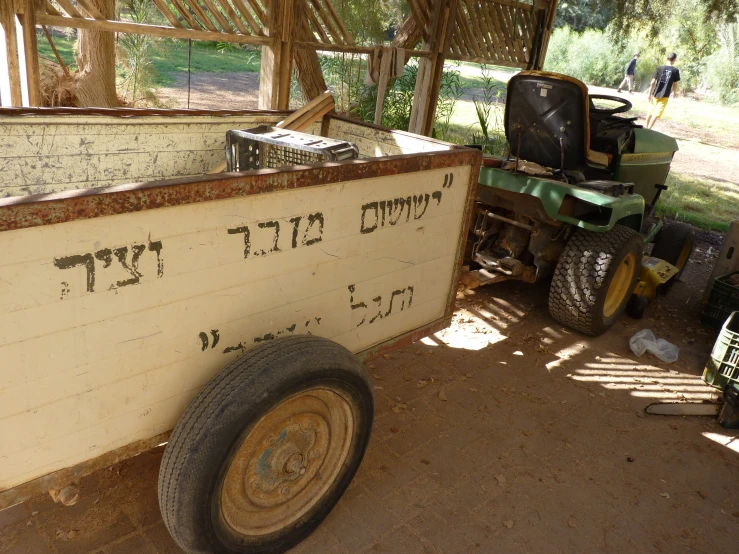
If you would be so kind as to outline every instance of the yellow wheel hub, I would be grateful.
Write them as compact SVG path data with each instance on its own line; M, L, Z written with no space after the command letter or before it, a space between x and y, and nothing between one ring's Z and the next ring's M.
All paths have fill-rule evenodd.
M617 311L631 292L631 285L636 271L637 261L636 257L634 253L629 253L621 262L612 279L607 292L603 310L603 314L605 318L612 317Z
M354 430L354 416L348 400L339 391L326 388L315 388L295 395L283 401L264 415L247 434L231 461L220 492L221 514L226 524L238 534L246 536L260 536L278 531L294 522L307 513L326 493L344 466L349 451Z
M685 266L687 262L691 252L691 247L690 243L686 243L682 250L675 266L678 270L678 271L682 270Z

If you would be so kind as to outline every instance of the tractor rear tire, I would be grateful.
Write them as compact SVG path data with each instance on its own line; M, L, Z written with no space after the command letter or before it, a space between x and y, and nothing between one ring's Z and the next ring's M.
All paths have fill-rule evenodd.
M578 230L567 243L556 267L549 294L549 310L553 318L564 325L587 335L597 336L605 332L615 321L626 307L640 273L642 253L642 238L636 231L624 226L617 225L607 232L601 233L583 230Z
M673 265L678 269L678 273L671 281L671 283L679 280L687 265L695 245L695 234L692 226L684 223L669 223L657 234L651 256L665 261Z

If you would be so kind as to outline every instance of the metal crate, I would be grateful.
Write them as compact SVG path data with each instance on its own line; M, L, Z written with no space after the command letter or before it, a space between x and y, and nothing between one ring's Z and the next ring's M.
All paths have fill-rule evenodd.
M226 135L226 158L228 171L242 171L326 162L327 161L338 161L358 158L359 151L353 143L267 126L261 126L247 130L229 130Z

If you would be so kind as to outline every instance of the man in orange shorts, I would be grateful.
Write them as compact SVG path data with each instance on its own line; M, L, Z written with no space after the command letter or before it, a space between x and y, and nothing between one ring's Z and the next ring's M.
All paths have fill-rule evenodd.
M669 97L672 92L677 93L678 83L680 80L680 73L678 68L674 66L677 56L674 52L667 56L667 65L659 66L654 72L649 89L649 95L648 99L652 106L649 110L647 117L646 124L646 129L652 129L656 121L661 117L668 102Z

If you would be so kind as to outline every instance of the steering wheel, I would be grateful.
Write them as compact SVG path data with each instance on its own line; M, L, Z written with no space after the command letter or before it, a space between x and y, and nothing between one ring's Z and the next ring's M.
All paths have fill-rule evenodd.
M614 96L591 94L589 96L591 103L590 111L593 112L604 115L613 115L628 112L632 107L632 103L623 98ZM612 108L602 108L597 106L591 101L595 99L611 101L622 105Z

